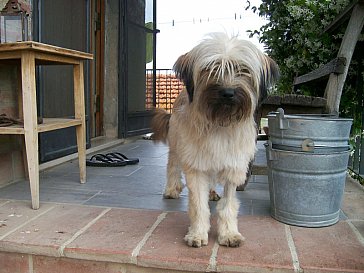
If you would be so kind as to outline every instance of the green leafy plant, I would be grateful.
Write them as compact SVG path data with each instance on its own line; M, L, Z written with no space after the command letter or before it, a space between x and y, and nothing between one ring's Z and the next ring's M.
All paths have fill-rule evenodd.
M323 31L335 18L352 1L346 0L287 0L283 1L277 0L263 0L260 6L252 6L248 0L246 9L259 14L267 19L267 23L259 29L249 30L250 36L258 35L260 42L264 43L266 52L278 63L281 73L281 78L277 86L276 92L279 94L295 93L314 96L323 96L327 81L325 80L299 86L299 89L293 91L292 86L295 77L301 75L305 74L327 63L336 57L344 33L346 28L346 24L342 24L340 28L336 30L334 34ZM363 78L362 70L363 66L363 53L356 50L351 64L344 88L341 100L340 111L341 116L354 118L353 134L361 134L361 118L362 90L357 90L364 87L362 83L358 88L357 82L359 77Z

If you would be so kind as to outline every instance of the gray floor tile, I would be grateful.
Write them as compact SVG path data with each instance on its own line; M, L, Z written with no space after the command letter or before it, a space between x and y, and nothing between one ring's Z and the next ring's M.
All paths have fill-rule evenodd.
M252 188L254 189L246 189L245 191L241 192L239 192L239 197L240 195L242 199L253 200L270 200L269 191L265 189L256 189Z
M55 187L54 188L48 187L43 187L41 184L40 189L40 201L43 202L71 203L79 204L86 201L99 191L82 190L82 189ZM29 184L27 182L23 181L8 186L1 189L0 194L0 198L12 199L17 200L30 200L31 197Z
M241 205L239 208L239 215L252 215L252 208L251 206L247 206Z
M253 207L252 210L252 215L259 216L270 216L270 206L265 206L267 207Z
M166 168L168 157L168 147L163 144L156 144L149 140L140 140L128 143L113 148L101 153L116 152L121 152L130 158L135 157L139 158L139 164L120 167L87 167L87 181L84 185L79 182L79 174L78 161L74 160L44 171L40 175L40 201L71 203L112 207L140 208L173 211L188 211L188 193L185 187L179 199L173 200L163 198L163 193L166 181ZM267 176L261 175L253 175L245 191L236 193L241 205L238 213L243 215L260 214L265 215L269 209L269 193ZM0 199L30 200L30 190L28 181L22 181L2 188L0 192ZM217 202L209 202L211 213L215 215ZM218 185L215 190L222 196L224 187ZM262 154L263 145L258 142L258 153Z
M252 207L255 208L270 208L270 200L265 200L253 199L252 202Z
M268 179L267 175L254 175L254 182L257 183L263 183L268 184Z
M136 208L151 209L155 210L178 211L187 211L187 198L182 196L181 198L177 199L164 199L162 194L152 194L146 195L142 194L138 195L137 194L131 195L121 195L118 193L101 192L85 202L84 205L110 206L115 207Z

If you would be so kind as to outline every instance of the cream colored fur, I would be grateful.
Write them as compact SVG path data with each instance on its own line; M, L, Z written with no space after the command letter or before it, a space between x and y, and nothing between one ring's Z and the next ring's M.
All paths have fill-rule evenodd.
M238 230L237 219L239 203L235 195L236 187L244 183L248 169L249 163L254 157L256 149L256 126L254 120L254 112L257 105L261 84L265 84L264 88L274 80L274 73L278 73L275 63L249 42L239 40L235 37L231 38L224 34L214 34L176 61L175 68L177 74L193 92L193 100L185 89L178 97L174 104L174 108L168 124L158 127L159 132L161 127L168 131L167 140L169 147L169 157L167 169L167 182L164 194L165 198L178 198L184 186L181 180L181 172L184 173L189 194L189 208L190 226L185 240L189 246L200 247L208 244L208 233L210 228L209 191L211 183L221 183L224 187L224 195L218 203L217 207L218 221L218 244L235 247L239 246L244 239ZM231 88L247 94L248 100L244 101L247 106L244 110L244 118L235 117L232 110L233 119L223 117L214 120L207 114L209 105L204 105L210 96L217 96L227 88ZM208 89L212 84L223 90L214 94ZM165 118L159 120L169 120Z
M207 128L203 122L195 118L190 104L186 103L176 107L169 124L168 144L170 149L167 169L168 179L164 195L171 198L178 198L183 186L181 179L181 169L184 172L189 193L189 213L191 220L191 226L185 239L190 246L198 246L207 245L208 232L210 227L209 217L210 213L208 205L208 195L210 187L210 182L218 182L224 184L224 196L218 203L218 242L223 245L232 245L239 244L243 239L237 229L237 216L239 204L235 196L235 187L244 183L248 169L249 162L253 159L255 152L256 127L253 118L228 127L215 127ZM180 99L186 101L187 92L183 91L177 101L177 106Z

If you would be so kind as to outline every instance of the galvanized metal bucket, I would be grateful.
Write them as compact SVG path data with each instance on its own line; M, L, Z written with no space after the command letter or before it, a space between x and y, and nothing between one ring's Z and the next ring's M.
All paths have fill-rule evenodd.
M321 227L335 224L339 219L340 210L345 184L348 161L350 152L349 137L352 119L345 119L327 115L285 115L283 109L278 109L277 111L268 115L269 133L269 140L266 147L271 208L271 216L282 222L293 225L309 227Z
M268 176L270 193L271 211L272 217L282 222L293 225L309 227L319 227L328 226L336 223L339 219L340 209L344 190L348 160L350 152L349 150L323 154L289 151L273 149L271 144L266 144L266 151L268 167Z
M269 138L272 143L272 147L275 149L294 151L307 151L317 153L327 153L339 151L346 151L350 148L348 143L350 130L352 123L352 119L342 118L338 118L332 115L285 115L283 109L279 108L276 112L273 112L268 115Z

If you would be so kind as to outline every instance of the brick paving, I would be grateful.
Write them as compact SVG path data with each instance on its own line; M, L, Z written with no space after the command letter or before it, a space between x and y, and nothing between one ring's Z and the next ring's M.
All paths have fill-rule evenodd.
M239 230L246 239L243 245L238 248L229 248L218 245L216 241L216 215L212 213L212 224L208 246L197 248L189 248L183 240L189 223L186 211L187 203L185 190L180 200L162 200L162 193L165 175L166 148L143 140L117 148L121 151L128 152L129 157L140 156L141 164L123 169L114 168L88 169L88 181L84 187L77 182L77 166L73 163L66 163L41 174L41 208L35 211L30 209L30 195L24 182L16 183L0 190L0 273L15 273L19 272L36 273L50 272L55 273L111 272L311 272L364 272L364 189L350 179L347 180L343 203L341 220L333 226L322 228L307 228L291 226L278 222L269 216L269 196L265 174L254 175L246 191L237 193L242 205L239 214ZM264 157L260 151L256 164L264 165ZM214 212L213 202L210 209Z

